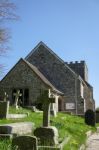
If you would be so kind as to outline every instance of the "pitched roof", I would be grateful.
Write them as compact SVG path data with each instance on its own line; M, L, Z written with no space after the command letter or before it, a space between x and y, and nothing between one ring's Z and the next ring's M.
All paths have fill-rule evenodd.
M63 93L57 89L56 90L55 86L52 85L48 80L37 68L38 67L36 67L28 62L22 58L14 65L14 66L6 75L0 82L2 82L7 76L15 67L16 65L22 61L26 64L27 64L30 69L34 72L35 72L38 77L47 85L55 92L61 95L63 95Z
M38 70L38 68L31 64L27 61L21 58L21 60L25 62L37 75L42 81L50 87L51 87L53 91L57 92L58 94L62 94L63 96L63 93L57 89L56 90L55 86L52 85L51 82L49 82L47 78Z
M74 76L78 76L77 75L65 62L55 53L43 42L41 40L36 46L35 48L34 46L34 48L25 58L26 61L34 52L35 54L36 49L37 51L39 47L42 46L43 46L52 54L63 64L64 64L64 66L70 70Z
M25 60L29 60L27 59L34 53L35 53L36 50L42 45L43 46L52 54L62 63L63 63L65 67L69 69L76 78L77 78L82 82L88 86L88 83L85 82L79 74L78 74L72 69L67 65L69 64L65 64L67 63L63 61L57 54L53 52L54 51L50 49L44 42L40 41L34 48L25 58ZM90 86L91 86L91 85L90 84Z

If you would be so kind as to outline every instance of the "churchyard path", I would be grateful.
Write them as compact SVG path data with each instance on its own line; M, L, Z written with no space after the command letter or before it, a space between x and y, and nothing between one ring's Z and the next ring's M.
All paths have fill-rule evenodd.
M93 134L89 137L87 141L87 145L86 150L99 150L99 133L95 133Z

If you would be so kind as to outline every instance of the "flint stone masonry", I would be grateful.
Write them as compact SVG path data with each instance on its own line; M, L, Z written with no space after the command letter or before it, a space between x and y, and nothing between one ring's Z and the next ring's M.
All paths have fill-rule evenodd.
M37 101L37 97L41 95L40 94L41 89L44 90L49 89L49 87L45 84L44 83L35 73L34 71L33 73L33 69L32 71L29 66L21 59L15 66L13 70L11 71L10 72L7 77L5 77L2 81L1 83L0 81L0 96L2 100L4 96L3 93L6 91L9 96L10 102L12 105L14 102L12 96L12 92L13 88L15 89L19 88L24 90L25 88L29 89L29 98L26 106L30 106L35 105L33 104Z
M64 100L64 102L62 103L64 103L63 108L61 109L66 110L65 105L65 101L70 100L68 101L75 102L75 94L74 96L75 90L75 77L73 73L66 67L65 63L63 63L50 52L42 45L41 44L39 48L38 46L37 52L36 50L27 60L28 61L32 64L36 66L38 69L39 67L40 72L42 72L45 77L54 85L56 85L54 86L65 94Z
M48 48L45 44L41 43L37 48L38 49L34 49L34 52L27 56L26 59L28 61L32 64L36 66L49 81L58 89L64 93L64 99L62 107L62 111L69 111L78 114L84 114L84 98L86 101L85 100L86 105L86 109L87 109L91 108L92 110L94 109L93 90L91 86L86 82L87 78L87 68L85 62L80 62L82 69L80 73L80 67L78 72L77 73L75 69L73 72L73 68L67 64L56 55L52 50ZM75 103L76 106L75 109L70 110L66 110L66 103ZM80 88L82 81L83 82L84 90L84 94L82 98L81 96L81 88ZM80 80L78 77L78 75L83 76L85 77ZM75 65L76 69L78 68L78 64L76 61ZM85 70L82 68L85 67Z
M38 150L37 145L37 138L33 136L18 136L20 137L13 138L12 143L12 148L16 146L17 148L17 150Z
M34 125L34 123L30 122L21 122L17 123L14 123L2 125L0 125L0 134L17 134L18 135L29 134L33 133Z
M34 134L36 137L40 139L40 144L42 145L53 146L58 144L58 138L59 134L58 136L58 130L53 126L49 126L51 127L41 127L37 128L34 130Z
M3 118L7 118L9 109L9 101L5 102L7 101L0 101L0 118L2 119Z

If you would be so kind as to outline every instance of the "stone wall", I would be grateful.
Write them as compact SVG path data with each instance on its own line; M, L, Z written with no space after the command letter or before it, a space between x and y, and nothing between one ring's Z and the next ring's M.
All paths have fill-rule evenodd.
M79 80L77 80L77 114L83 114L84 112L84 96L81 95L81 86L82 82Z
M76 84L79 84L75 81L77 77L77 76L61 59L52 52L48 50L42 45L34 52L34 53L27 58L27 62L28 61L32 64L36 66L44 75L55 87L64 93L64 98L63 111L66 110L66 103L75 103L75 107L76 106L76 102L77 100L80 96L79 90L76 90L79 89L79 85ZM74 113L76 113L76 110L74 109L71 111ZM70 111L72 110L67 110ZM78 86L78 88L76 87Z
M13 102L12 95L12 90L15 89L27 89L25 88L29 89L29 105L33 104L37 99L37 98L40 94L40 90L43 89L45 90L47 88L48 90L48 86L44 84L44 83L29 67L25 62L21 60L21 61L18 62L14 67L0 83L0 94L1 100L4 99L4 92L6 92L8 94L10 102L12 103Z
M86 104L88 109L93 107L93 98L91 103L90 94L90 93L93 94L93 92L88 86L85 81L84 87L85 86L84 90L84 94L82 98L81 93L81 85L82 81L79 79L78 78L78 73L84 80L88 81L88 71L85 61L78 62L67 64L63 61L53 52L44 46L42 45L40 45L37 50L28 57L27 60L28 61L37 67L52 84L58 89L64 93L64 97L63 112L64 110L68 111L72 111L73 113L82 114L84 113L84 103L86 100ZM66 110L66 103L74 103L75 105L75 109L70 110ZM76 74L69 68L71 67L77 74Z
M84 81L88 81L88 69L86 64L85 61L79 61L81 62L76 61L74 62L67 63L68 66L72 69L83 78Z
M84 85L84 94L85 102L86 110L91 109L94 111L96 110L94 110L95 108L94 104L95 105L93 98L93 89L90 87L86 85Z

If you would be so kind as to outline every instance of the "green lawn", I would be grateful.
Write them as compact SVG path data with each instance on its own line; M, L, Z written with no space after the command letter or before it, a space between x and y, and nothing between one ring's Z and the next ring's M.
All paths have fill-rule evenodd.
M84 143L86 139L86 135L85 134L88 130L92 130L95 131L95 128L90 126L85 125L84 120L83 118L71 115L59 113L58 114L56 118L55 117L51 117L51 126L55 126L58 129L59 133L59 140L60 142L66 137L70 136L71 138L67 145L64 148L64 150L78 150L79 146L83 143ZM19 119L9 120L4 119L0 120L0 124L10 123L15 122L30 121L35 123L35 127L42 126L42 114L43 116L42 112L40 113L36 113L29 110L20 108L19 110L15 111L15 109L10 107L10 111L8 112L13 113L28 113L29 115L29 116L23 119ZM0 142L0 150L4 150L8 150L6 148L4 149L4 147L2 149L2 146L6 145L5 146L5 147L8 145L9 141L8 144L7 142L3 141L4 142ZM6 144L4 143L7 143L7 144ZM10 150L10 148L8 149Z

